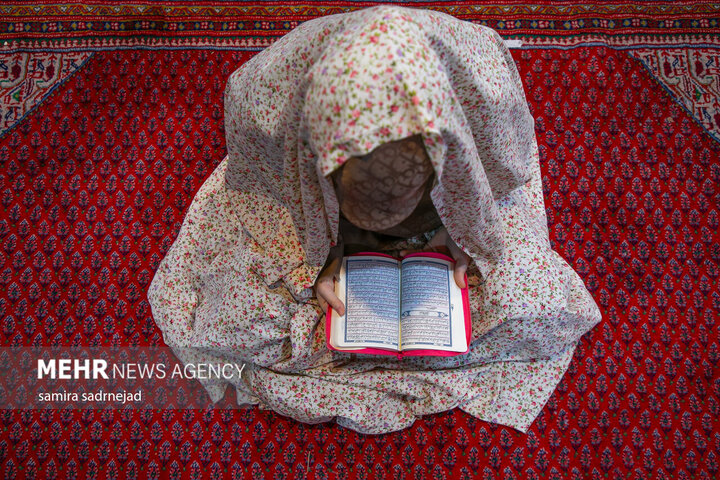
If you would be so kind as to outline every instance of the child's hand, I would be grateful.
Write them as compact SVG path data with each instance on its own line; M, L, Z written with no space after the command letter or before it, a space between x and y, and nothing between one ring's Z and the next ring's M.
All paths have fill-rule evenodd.
M445 227L441 227L428 243L426 247L423 251L435 251L447 254L452 257L455 262L454 273L454 278L459 288L466 288L465 278L466 272L471 260L469 256L452 240ZM402 257L415 251L406 250L401 252Z
M345 314L345 307L341 300L335 295L334 288L334 282L340 270L342 259L342 254L336 250L331 252L326 263L318 277L315 283L314 288L318 301L323 312L327 312L328 304L341 316ZM342 247L338 250L342 253Z

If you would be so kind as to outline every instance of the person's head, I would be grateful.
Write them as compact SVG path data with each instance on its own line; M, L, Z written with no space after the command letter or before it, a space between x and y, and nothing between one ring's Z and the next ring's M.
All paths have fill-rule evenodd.
M308 265L323 266L332 243L337 240L341 213L361 225L395 223L410 215L424 184L433 188L428 193L438 215L454 240L485 266L501 258L503 234L496 202L530 178L534 141L533 123L515 65L500 36L491 30L432 11L383 5L341 15L333 15L306 22L243 65L229 80L225 98L225 128L229 159L226 174L227 187L265 196L291 216ZM402 175L384 173L393 165L374 159L414 136L418 153L425 150L431 171L423 161L410 181ZM348 191L337 193L336 185Z
M331 174L340 209L348 221L361 228L373 231L381 231L397 225L409 217L418 205L423 196L426 186L433 176L434 170L420 136L416 135L404 139L383 144L364 156L351 158L339 169Z

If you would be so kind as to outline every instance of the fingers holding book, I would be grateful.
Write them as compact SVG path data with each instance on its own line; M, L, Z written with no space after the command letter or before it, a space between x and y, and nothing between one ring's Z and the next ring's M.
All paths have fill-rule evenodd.
M345 311L345 306L335 293L335 281L339 273L342 261L342 256L332 258L321 272L315 284L315 292L322 311L327 313L328 305L340 315L344 315Z

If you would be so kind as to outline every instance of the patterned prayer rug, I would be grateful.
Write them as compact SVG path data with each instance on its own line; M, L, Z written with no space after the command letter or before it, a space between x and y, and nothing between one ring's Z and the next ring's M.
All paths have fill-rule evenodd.
M513 51L536 123L549 228L554 246L579 272L603 312L603 321L582 339L568 372L527 436L456 411L425 417L404 432L366 437L332 424L308 426L259 409L153 410L0 410L0 472L4 478L564 478L717 478L720 470L720 389L718 336L720 252L720 5L712 2L497 3L415 1L404 4L435 9L491 27L523 45ZM27 3L0 4L0 326L2 346L57 345L164 345L144 295L155 269L176 236L184 214L198 188L224 156L222 94L228 75L255 53L307 19L369 6L373 2L163 2Z

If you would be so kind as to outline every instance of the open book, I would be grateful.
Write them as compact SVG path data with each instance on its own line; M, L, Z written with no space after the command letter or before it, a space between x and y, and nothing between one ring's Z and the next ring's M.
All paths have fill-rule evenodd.
M328 347L334 350L356 353L391 355L425 355L448 356L467 352L470 339L470 314L467 288L461 290L455 282L453 275L454 261L444 254L426 252L411 254L400 260L381 253L365 253L344 257L335 290L336 294L345 306L345 315L341 316L330 307L327 312L326 329Z

